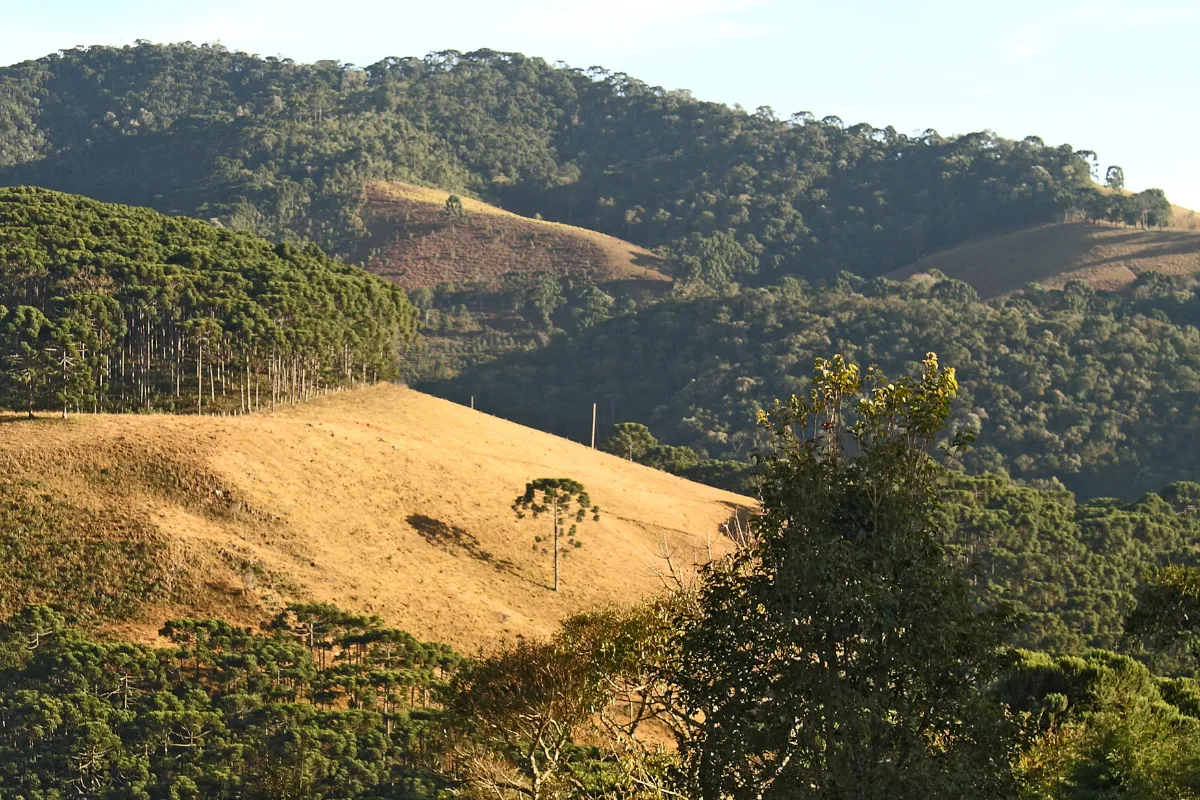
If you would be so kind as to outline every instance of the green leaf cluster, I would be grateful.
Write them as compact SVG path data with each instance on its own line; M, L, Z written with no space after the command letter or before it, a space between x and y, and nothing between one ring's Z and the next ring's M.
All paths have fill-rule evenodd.
M819 287L786 278L773 286L706 296L679 296L553 340L543 348L516 351L469 368L455 378L420 383L428 391L463 402L471 395L489 412L566 436L578 435L577 410L597 402L601 426L633 421L647 426L665 443L693 448L701 458L745 461L761 440L753 419L776 399L806 392L813 358L831 352L896 373L913 369L929 349L958 366L961 387L946 435L975 430L978 440L959 459L969 473L995 472L1028 481L1057 479L1085 499L1111 495L1131 500L1174 481L1200 481L1200 420L1192 412L1200 398L1200 292L1185 279L1147 273L1124 294L1097 291L1077 280L1056 291L1032 285L1012 298L984 303L965 284L939 276L899 283L845 276Z
M0 797L52 799L79 796L98 798L371 798L375 800L433 798L443 784L424 761L435 735L438 710L432 698L456 668L460 658L445 646L420 642L403 632L386 628L375 618L345 613L329 606L304 605L289 608L262 635L215 620L174 619L161 630L169 645L158 648L96 640L73 628L47 607L29 606L0 623Z

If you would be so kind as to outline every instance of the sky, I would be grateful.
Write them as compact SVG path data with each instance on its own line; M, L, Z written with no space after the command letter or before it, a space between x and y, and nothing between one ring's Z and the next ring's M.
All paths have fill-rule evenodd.
M189 41L302 61L329 59L362 66L389 56L421 56L431 51L489 49L520 52L577 67L602 66L668 89L689 89L696 97L754 108L768 104L783 118L801 110L913 133L933 128L946 135L989 129L1009 138L1038 135L1049 144L1068 144L1097 152L1102 166L1121 164L1129 189L1161 188L1179 205L1200 209L1200 148L1194 145L1200 121L1200 0L1087 0L1009 0L1003 4L946 0L604 0L585 3L543 0L335 0L58 0L36 3L0 0L0 64L10 64L78 45Z

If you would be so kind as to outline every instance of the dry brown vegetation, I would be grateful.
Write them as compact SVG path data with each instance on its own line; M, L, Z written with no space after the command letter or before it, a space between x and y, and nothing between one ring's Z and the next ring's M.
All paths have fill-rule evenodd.
M981 239L938 253L904 269L888 274L889 278L902 279L937 269L951 277L969 282L985 299L1011 294L1032 281L1057 289L1072 279L1081 279L1098 288L1116 290L1126 287L1142 272L1153 271L1174 275L1200 273L1200 230L1189 230L1181 209L1170 227L1159 231L1081 222L1039 226Z
M170 614L218 615L250 624L289 599L335 602L348 609L374 613L422 638L446 641L468 651L512 634L548 633L561 618L584 607L639 597L660 587L658 552L665 541L688 563L723 545L720 527L750 500L621 460L574 443L406 389L380 386L322 397L307 404L250 416L76 415L69 419L0 417L0 468L9 484L35 486L37 496L90 512L86 519L108 522L69 534L88 539L128 536L130 531L161 544L146 569L161 573L160 587L121 629L122 635L149 634ZM551 559L532 548L544 520L516 520L510 505L529 479L549 476L579 479L603 510L602 519L581 531L582 548L571 549L564 562L562 592L549 591ZM53 592L45 589L35 600L54 601Z
M596 284L616 282L664 292L671 286L660 259L648 250L604 234L564 224L523 217L467 197L461 198L467 218L453 223L442 213L450 192L395 182L368 185L362 215L369 233L360 256L370 270L410 289L442 283L491 282L508 272L551 271L560 274L589 275Z

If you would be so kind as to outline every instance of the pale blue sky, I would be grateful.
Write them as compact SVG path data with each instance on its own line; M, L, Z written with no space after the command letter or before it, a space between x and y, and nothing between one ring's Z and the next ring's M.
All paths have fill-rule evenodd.
M422 0L58 0L36 3L0 0L0 63L8 64L79 44L125 44L134 40L220 42L227 47L307 61L329 58L364 66L387 56L422 55L432 50L489 48L518 51L582 67L601 65L667 88L688 88L698 97L746 106L772 105L781 117L800 110L912 132L934 127L945 135L989 128L1006 137L1040 136L1048 142L1096 150L1103 165L1122 164L1130 188L1162 187L1176 203L1200 209L1200 0L1144 0L1140 2L1033 0L987 3L958 0L849 0L819 3L802 0L611 0L583 3L542 0Z

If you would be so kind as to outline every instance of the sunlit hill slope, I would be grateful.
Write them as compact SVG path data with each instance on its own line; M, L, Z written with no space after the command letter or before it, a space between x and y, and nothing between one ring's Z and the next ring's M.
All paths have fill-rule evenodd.
M49 416L31 422L8 416L0 427L0 472L7 481L0 494L0 546L10 567L0 579L0 603L53 602L128 619L130 634L148 634L170 614L218 615L251 623L289 599L319 600L374 614L423 638L441 640L469 650L507 635L548 631L559 618L587 606L634 598L660 587L658 554L664 542L689 564L711 545L721 550L720 527L750 501L409 390L386 386L331 395L304 405L253 416L77 415L65 421ZM581 546L564 558L562 592L551 592L551 556L534 551L534 537L550 533L547 519L516 519L510 505L529 478L563 476L580 480L602 508L601 522L580 525Z
M1188 228L1184 211L1179 209L1171 228L1148 230L1082 222L1044 225L979 239L935 254L911 266L890 274L890 278L904 278L936 269L951 277L969 282L986 299L1011 293L1034 281L1052 288L1061 288L1068 280L1080 279L1100 289L1119 290L1131 284L1141 272L1154 271L1172 275L1200 274L1200 231Z

